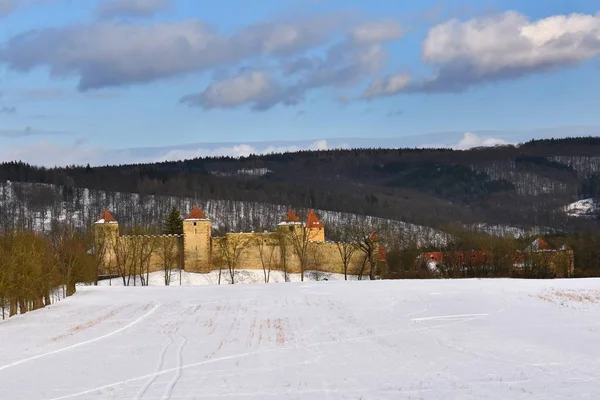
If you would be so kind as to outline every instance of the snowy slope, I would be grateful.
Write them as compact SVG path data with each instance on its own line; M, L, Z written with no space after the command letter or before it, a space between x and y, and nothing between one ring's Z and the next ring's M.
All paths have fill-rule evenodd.
M0 399L42 399L484 399L597 399L600 392L600 347L598 343L600 323L600 280L519 281L515 280L451 280L445 281L402 281L295 283L275 285L237 285L188 287L84 287L76 296L47 308L0 323Z
M574 217L594 217L600 214L600 204L596 199L588 198L590 199L585 199L574 202L566 206L564 210L569 216Z
M258 227L271 229L275 227L286 213L288 206L279 204L199 198L184 198L164 196L140 195L135 193L109 192L74 187L73 193L66 193L61 186L46 184L11 182L0 182L0 207L8 218L10 226L24 227L42 232L50 230L53 222L60 221L68 221L81 228L89 227L95 222L103 209L107 207L123 227L132 227L136 225L161 228L162 221L174 205L185 214L196 204L212 219L214 229L238 232L243 231L248 232ZM390 236L401 237L408 242L415 242L422 246L444 244L447 238L445 234L433 228L377 217L324 210L315 210L327 228L354 225L366 225L375 230L387 231Z

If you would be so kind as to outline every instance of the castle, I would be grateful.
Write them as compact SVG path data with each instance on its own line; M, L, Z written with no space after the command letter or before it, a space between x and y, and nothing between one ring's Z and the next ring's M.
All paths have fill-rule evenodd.
M194 206L183 222L183 235L124 236L120 234L118 221L106 209L95 224L95 252L100 261L98 276L122 275L128 271L132 276L141 272L151 272L175 269L182 269L188 272L207 273L220 268L281 270L290 273L298 273L309 270L342 274L346 271L350 275L369 275L368 256L355 245L326 242L325 227L313 210L309 212L305 222L301 221L291 209L275 231L258 233L229 233L221 237L212 237L212 222L198 206ZM372 262L379 264L384 260L383 249L379 245L370 256Z

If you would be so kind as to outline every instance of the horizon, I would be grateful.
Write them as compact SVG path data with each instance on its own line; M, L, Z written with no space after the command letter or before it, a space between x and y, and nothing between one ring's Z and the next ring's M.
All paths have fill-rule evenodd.
M293 146L289 147L268 147L262 151L250 152L242 154L222 154L218 152L223 147L217 147L217 152L213 154L189 158L157 160L144 160L137 162L118 163L106 164L80 164L58 165L51 166L34 164L21 160L16 160L0 161L0 165L10 163L23 163L31 167L45 169L56 169L85 168L89 167L96 168L103 168L131 166L165 163L170 163L185 162L197 160L216 160L224 158L229 158L242 161L252 157L260 157L272 155L279 155L309 152L347 151L366 150L380 150L385 151L398 150L405 151L418 150L466 152L487 149L517 148L527 144L549 140L598 139L600 136L593 136L569 136L557 138L552 137L540 138L535 138L517 143L498 143L485 145L461 147L433 146L395 147L367 146L350 146L330 147L320 148L314 144L320 142L325 142L325 140L317 141L310 146L305 148ZM161 151L165 149L161 147L154 148L126 149L127 150L156 150ZM210 145L221 146L233 143L207 143L203 145ZM253 144L254 145L260 144L264 145L264 142L248 142L247 145ZM175 146L171 147L177 149L188 145ZM305 142L300 141L290 142L291 143L300 144ZM371 141L373 139L363 138L362 139Z
M236 156L270 150L290 151L355 145L370 140L392 147L465 148L522 143L533 139L600 135L600 119L593 106L600 84L600 8L593 0L558 1L525 4L515 0L494 0L483 4L474 0L402 4L389 0L374 3L334 0L301 0L269 1L253 4L232 0L208 7L191 0L91 0L75 3L65 0L0 0L0 161L21 161L44 166L130 164L223 155Z

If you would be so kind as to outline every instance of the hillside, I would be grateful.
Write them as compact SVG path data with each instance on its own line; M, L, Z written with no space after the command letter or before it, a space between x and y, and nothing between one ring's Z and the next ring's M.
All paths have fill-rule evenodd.
M600 302L597 280L541 281L498 280L465 280L457 281L405 281L298 283L289 284L151 288L87 287L68 300L0 323L0 398L25 400L100 399L267 398L290 399L371 399L422 398L555 399L564 398L595 399L600 387L594 372L599 370L600 348L597 344L597 330Z
M56 184L64 187L67 194L77 188L97 189L108 193L121 192L137 193L143 198L149 194L206 200L211 199L308 207L338 212L373 216L420 225L439 227L451 222L467 224L512 225L523 227L542 226L566 230L597 225L597 215L583 219L570 216L563 208L578 200L600 196L600 137L532 141L521 145L456 151L445 149L366 149L314 151L233 158L209 158L139 165L45 169L16 163L0 165L0 180Z
M68 222L83 230L92 226L104 208L108 208L118 219L124 233L136 227L161 230L166 216L174 205L185 214L196 203L208 214L213 223L213 233L219 235L228 232L247 232L273 229L287 213L287 207L283 205L243 201L192 198L168 196L140 195L135 193L109 192L94 189L72 188L49 184L6 182L0 184L0 230L22 227L41 232L49 232L56 222ZM369 226L417 246L437 245L444 243L446 235L439 231L428 227L370 216L316 209L329 234L348 225L356 224Z

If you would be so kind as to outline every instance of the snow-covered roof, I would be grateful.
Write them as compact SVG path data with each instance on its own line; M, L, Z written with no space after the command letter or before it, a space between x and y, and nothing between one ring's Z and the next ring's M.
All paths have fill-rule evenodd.
M304 223L302 222L293 222L283 221L279 223L278 226L304 226Z

